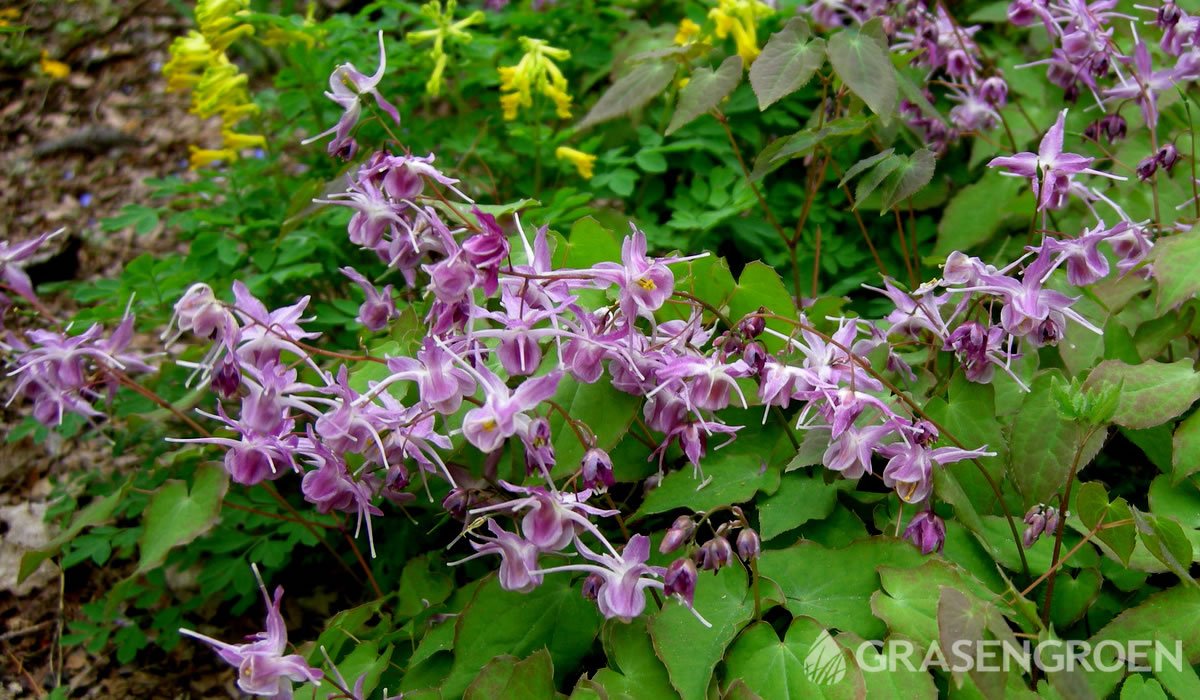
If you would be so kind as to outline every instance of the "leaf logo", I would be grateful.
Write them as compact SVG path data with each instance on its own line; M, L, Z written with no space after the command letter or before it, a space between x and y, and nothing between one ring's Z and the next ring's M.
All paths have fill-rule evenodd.
M843 680L846 674L846 662L840 647L827 630L823 630L813 643L803 662L804 671L808 679L817 685L833 685Z

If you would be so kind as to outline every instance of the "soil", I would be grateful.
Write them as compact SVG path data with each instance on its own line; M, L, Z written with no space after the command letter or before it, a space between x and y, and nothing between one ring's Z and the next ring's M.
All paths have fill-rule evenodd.
M187 95L167 93L161 71L171 40L192 24L168 0L98 1L90 2L19 2L2 6L13 10L7 24L26 27L25 31L0 35L0 240L20 241L50 230L67 229L30 270L36 282L95 279L117 275L127 261L145 252L168 252L177 246L162 227L140 236L131 230L103 231L98 222L119 212L126 204L150 204L145 180L185 171L189 144L212 142L217 128L189 114ZM124 574L86 565L75 566L64 576L48 562L25 586L13 586L15 559L0 551L0 698L43 698L60 685L70 698L237 698L233 672L204 650L185 644L169 655L151 654L130 665L118 663L108 648L92 655L80 647L59 647L57 638L68 622L82 617L81 609ZM85 470L126 468L103 443L49 441L39 446L27 439L0 444L0 534L6 547L34 546L52 536L42 521L54 478ZM0 432L6 437L28 409L16 404L0 410ZM69 319L72 303L60 294L43 299L55 314ZM43 69L42 55L68 66L70 74L55 77ZM0 379L0 396L8 397L6 379ZM8 319L9 328L21 326L21 319Z

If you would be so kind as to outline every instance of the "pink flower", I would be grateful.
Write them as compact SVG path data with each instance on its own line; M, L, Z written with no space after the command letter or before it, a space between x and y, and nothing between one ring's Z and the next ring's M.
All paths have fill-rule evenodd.
M189 629L180 628L180 633L197 639L209 645L226 662L239 669L237 685L244 692L251 695L271 697L280 700L290 700L293 696L293 682L317 682L324 676L319 669L310 667L300 655L282 655L287 646L287 633L280 611L283 588L276 587L273 603L260 579L260 587L267 605L266 630L250 637L253 641L237 645L225 643Z

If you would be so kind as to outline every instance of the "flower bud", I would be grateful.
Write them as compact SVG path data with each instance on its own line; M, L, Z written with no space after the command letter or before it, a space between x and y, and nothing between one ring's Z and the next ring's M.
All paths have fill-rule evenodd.
M945 539L945 526L943 520L931 511L921 511L914 516L905 530L904 538L918 547L924 555L928 555L935 551L941 553Z
M761 316L754 315L745 317L739 322L738 327L739 332L748 339L756 338L764 332L765 328L765 319ZM766 313L765 307L760 307L757 313Z
M745 528L740 531L736 540L736 544L738 556L744 560L748 561L757 558L761 551L761 541L759 536L756 531L750 528Z
M1056 534L1059 526L1060 515L1058 509L1052 507L1046 508L1045 521L1045 532L1049 534Z
M1024 518L1024 522L1027 526L1022 538L1025 547L1029 548L1038 540L1046 528L1047 520L1045 514L1045 506L1039 504L1030 509Z
M584 487L588 489L607 488L612 486L614 482L613 467L611 458L607 452L597 447L592 447L585 454L581 461L581 468Z
M1173 143L1168 143L1160 149L1156 155L1156 159L1159 166L1168 171L1172 169L1175 164L1179 161L1180 157L1179 153L1176 147Z
M674 522L667 532L660 544L659 549L660 553L666 554L676 550L685 544L691 537L695 529L695 524L689 516L681 515Z
M1112 114L1105 117L1101 120L1104 126L1109 141L1113 143L1117 141L1125 138L1127 131L1127 122L1120 114Z
M1008 88L1006 81L1001 76L991 76L983 81L979 87L979 96L988 103L995 107L1001 107L1005 105L1007 100Z
M461 521L465 521L473 500L466 489L460 487L452 489L444 499L441 506L454 518Z
M700 569L716 572L731 561L733 553L731 546L726 538L717 536L702 545L695 555Z
M598 574L592 573L583 581L581 593L583 598L587 600L593 601L597 600L600 587L605 580Z
M686 602L689 607L693 606L695 588L698 577L698 571L693 561L687 557L682 557L672 562L667 569L663 577L664 585L664 593L669 596L678 594Z
M1137 166L1136 171L1139 180L1144 181L1148 180L1153 177L1158 167L1158 156L1156 154L1142 160Z
M743 350L742 355L743 361L757 373L761 373L764 369L766 364L767 352L761 343L757 342L747 342Z
M219 396L225 399L231 399L236 396L241 384L241 372L234 353L227 353L213 374L211 381L211 387Z
M1182 20L1183 13L1175 2L1168 0L1158 10L1156 16L1156 23L1162 28L1168 28L1173 26L1178 23L1181 18Z

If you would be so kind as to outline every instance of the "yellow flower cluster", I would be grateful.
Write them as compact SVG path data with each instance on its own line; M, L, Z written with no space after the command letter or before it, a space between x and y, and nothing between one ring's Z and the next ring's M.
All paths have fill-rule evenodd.
M568 91L567 81L555 62L570 59L570 51L550 46L545 41L522 36L519 41L526 52L515 66L502 66L498 68L501 82L503 118L510 121L516 119L519 109L532 107L532 95L535 90L547 97L555 104L557 116L562 119L570 119L572 98Z
M419 13L433 21L434 29L414 31L406 35L406 41L415 45L432 40L432 44L429 54L434 63L434 67L426 84L426 93L434 98L440 95L444 74L448 61L448 55L445 50L448 43L469 43L474 37L465 29L486 19L482 11L477 10L460 20L455 20L454 15L457 5L457 0L446 0L444 5L437 0L422 5Z
M557 148L555 152L556 158L567 162L575 167L580 177L589 180L593 177L594 171L594 166L597 156L572 148L563 146Z
M722 40L731 35L735 42L738 54L743 60L744 65L749 66L760 53L756 35L758 20L773 14L774 10L759 0L718 0L718 5L710 10L708 16L714 23L714 31L717 38ZM679 31L683 32L683 23Z
M67 78L70 74L70 67L65 63L50 58L47 51L41 51L40 68L44 74L54 79L59 80Z
M265 138L260 135L238 133L233 130L237 124L258 110L251 100L247 87L248 79L228 57L225 50L237 39L254 34L254 28L243 21L249 0L199 0L194 13L200 30L175 39L170 48L171 59L163 67L169 91L192 91L191 111L202 118L219 116L222 122L222 147L218 149L191 148L191 168L196 169L218 161L228 162L236 160L243 149L265 146Z

